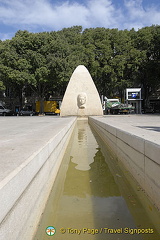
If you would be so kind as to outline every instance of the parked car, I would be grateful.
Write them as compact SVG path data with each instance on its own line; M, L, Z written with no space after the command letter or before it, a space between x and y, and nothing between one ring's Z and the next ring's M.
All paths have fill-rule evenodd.
M149 113L153 113L151 114L155 113L154 108L150 107L145 107L147 108L142 109L142 113L147 113L145 114Z
M14 115L12 110L5 108L4 106L0 105L0 115L6 116L7 115Z
M20 110L19 115L22 116L31 116L35 115L35 112L34 111L27 108L22 108L24 109Z

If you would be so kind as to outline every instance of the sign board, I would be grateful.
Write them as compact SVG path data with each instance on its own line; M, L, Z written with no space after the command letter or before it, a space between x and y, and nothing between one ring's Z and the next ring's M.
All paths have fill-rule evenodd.
M141 97L141 88L130 88L126 89L126 100L142 100Z

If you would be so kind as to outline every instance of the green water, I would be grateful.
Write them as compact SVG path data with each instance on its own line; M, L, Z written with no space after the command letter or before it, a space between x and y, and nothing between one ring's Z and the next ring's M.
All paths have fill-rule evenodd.
M78 120L77 124L66 152L64 156L63 161L56 180L47 203L46 207L39 224L34 240L45 240L49 239L62 240L110 240L160 240L159 230L160 233L160 215L146 199L145 195L136 183L130 183L118 163L109 152L95 132L94 135L87 121ZM48 226L54 226L57 232L52 236L48 236L45 231Z

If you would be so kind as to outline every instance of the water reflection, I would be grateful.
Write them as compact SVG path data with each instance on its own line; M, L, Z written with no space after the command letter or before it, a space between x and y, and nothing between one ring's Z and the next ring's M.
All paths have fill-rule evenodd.
M94 148L95 153L93 157L93 159L90 164L90 169L88 173L85 168L85 171L83 167L87 165L86 164L83 160L80 164L77 160L81 161L82 158L77 158L74 156L72 151L72 155L70 163L68 168L67 175L64 186L64 193L67 195L71 196L76 194L77 196L82 197L86 197L87 194L91 196L107 197L116 196L120 196L120 193L113 176L110 171L107 164L106 165L105 159L101 152L100 148ZM76 161L76 164L72 162L75 157ZM77 165L82 167L78 169L77 170ZM75 192L73 190L74 188ZM72 180L72 185L71 183Z
M77 120L77 128L75 128L75 133L73 139L73 143L71 149L71 161L76 164L75 168L79 170L87 171L88 170L91 168L90 165L94 160L95 150L98 146L96 141L91 132L89 128L88 122L86 121L79 120L78 122Z

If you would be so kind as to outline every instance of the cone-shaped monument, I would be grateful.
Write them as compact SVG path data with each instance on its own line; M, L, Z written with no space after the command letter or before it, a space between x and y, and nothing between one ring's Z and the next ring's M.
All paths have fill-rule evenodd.
M76 116L82 116L99 115L103 115L103 112L101 103L99 95L95 85L89 72L85 66L81 65L79 65L74 71L71 77L69 82L62 102L60 115L63 116L71 116L69 115Z

